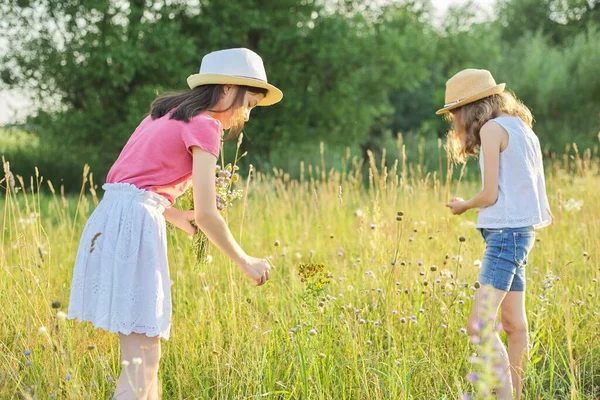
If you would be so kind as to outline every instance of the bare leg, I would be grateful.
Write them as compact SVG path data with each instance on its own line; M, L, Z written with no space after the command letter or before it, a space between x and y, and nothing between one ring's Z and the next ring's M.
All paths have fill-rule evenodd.
M127 367L123 366L117 385L114 398L120 400L147 400L151 394L151 388L158 390L157 378L160 356L160 341L159 337L151 337L141 334L133 333L129 335L120 334L122 360L130 362ZM142 360L141 365L135 365L133 360L138 358Z
M484 285L476 292L471 313L468 322L467 331L470 336L476 335L477 331L476 327L480 322L489 323L495 321L500 305L508 292L496 289L489 285ZM498 349L499 353L498 366L502 371L506 371L502 384L499 388L495 388L498 399L505 400L512 400L512 384L509 372L510 369L508 353L498 334L495 331L491 339L494 341L494 347Z
M513 385L516 393L516 400L522 399L523 378L526 368L528 353L528 325L525 310L525 292L509 291L501 305L502 321L503 328L507 335L508 351Z
M150 388L149 394L148 396L148 400L159 400L161 395L160 392L160 383L157 375Z

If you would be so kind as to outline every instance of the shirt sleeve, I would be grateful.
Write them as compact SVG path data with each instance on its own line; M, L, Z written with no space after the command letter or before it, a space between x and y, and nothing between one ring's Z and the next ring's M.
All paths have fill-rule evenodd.
M218 158L220 149L222 131L222 127L219 121L209 117L202 115L194 118L189 122L185 126L181 133L181 138L185 145L188 152L192 152L191 148L197 146Z

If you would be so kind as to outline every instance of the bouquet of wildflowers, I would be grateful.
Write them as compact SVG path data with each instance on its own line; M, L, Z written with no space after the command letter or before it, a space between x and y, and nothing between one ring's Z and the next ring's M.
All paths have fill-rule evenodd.
M234 183L238 182L240 178L238 173L239 169L237 164L247 153L239 154L240 147L243 139L243 134L240 134L237 144L236 152L234 162L225 165L224 160L221 160L221 165L217 165L215 173L216 195L216 204L218 209L222 212L228 207L232 206L234 201L243 197L243 191L238 189L234 189ZM205 234L198 228L193 238L193 244L192 246L196 264L200 265L206 261L209 241ZM191 187L182 195L182 205L184 209L193 209L193 187ZM222 156L224 151L221 151Z

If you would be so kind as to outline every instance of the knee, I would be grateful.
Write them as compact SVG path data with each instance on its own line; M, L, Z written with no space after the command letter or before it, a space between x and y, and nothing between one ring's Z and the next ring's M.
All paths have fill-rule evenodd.
M509 337L527 337L527 333L528 329L527 325L527 321L523 319L518 319L502 318L502 325L503 329Z
M158 371L160 359L161 358L160 347L156 345L157 346L148 346L147 348L143 348L143 356L141 359L142 363L141 366L146 374L150 374L155 375Z

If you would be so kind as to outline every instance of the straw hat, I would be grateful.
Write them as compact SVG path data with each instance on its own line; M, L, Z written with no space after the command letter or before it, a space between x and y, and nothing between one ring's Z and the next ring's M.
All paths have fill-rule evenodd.
M259 55L249 49L241 48L233 48L213 52L204 56L202 60L199 73L191 75L187 78L187 82L190 88L194 88L201 85L212 84L223 84L242 85L267 89L268 91L264 98L257 104L260 106L267 106L272 105L280 101L283 96L281 90L267 82L267 78L262 59Z
M497 84L489 71L481 69L466 69L459 72L447 81L446 86L445 103L444 107L436 112L437 115L446 113L451 110L504 91L505 83Z

